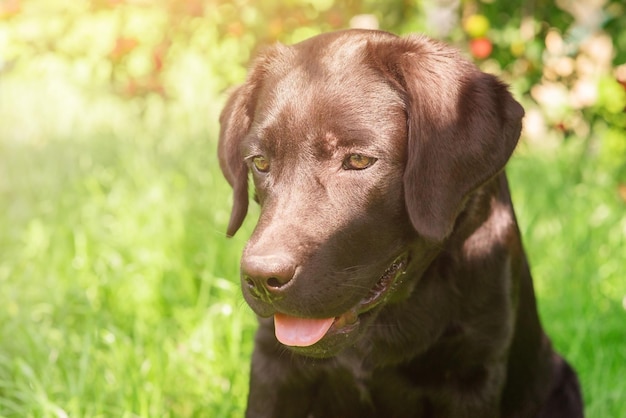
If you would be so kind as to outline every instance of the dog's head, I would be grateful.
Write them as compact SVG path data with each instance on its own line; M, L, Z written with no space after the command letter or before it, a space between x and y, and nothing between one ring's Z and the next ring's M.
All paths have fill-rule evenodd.
M480 71L451 48L424 37L401 38L383 32L354 30L318 36L293 46L274 46L255 60L246 82L232 93L221 116L221 129L218 153L222 170L234 190L234 205L227 233L232 236L239 229L248 209L248 176L254 180L255 198L261 206L260 220L242 255L241 278L245 299L259 316L274 316L276 335L281 342L307 355L327 356L352 343L383 306L405 299L441 244L449 237L470 193L501 171L518 141L523 110L496 78Z

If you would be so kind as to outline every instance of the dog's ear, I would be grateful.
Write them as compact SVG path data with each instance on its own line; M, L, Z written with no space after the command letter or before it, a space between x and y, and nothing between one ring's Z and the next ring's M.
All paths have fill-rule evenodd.
M503 169L519 139L524 111L520 104L513 99L506 86L493 76L482 72L452 48L424 37L399 38L380 55L381 46L376 46L381 65L385 68L386 75L403 94L406 108L408 128L407 163L404 176L405 200L410 219L417 232L433 241L442 241L450 234L469 194Z
M263 52L253 61L245 83L235 89L230 95L220 116L220 132L218 144L218 154L220 167L226 179L233 188L234 193L232 210L227 231L227 236L232 236L237 232L246 216L249 202L248 191L248 169L241 154L240 146L243 139L248 135L253 121L260 88L267 74L270 62L282 51L287 47L278 44Z
M251 106L252 94L251 85L245 84L235 89L231 94L220 116L220 134L218 144L218 154L220 167L224 175L234 192L232 209L227 231L227 236L233 236L240 227L247 213L248 205L248 170L240 151L240 143L247 134L250 128L253 110Z

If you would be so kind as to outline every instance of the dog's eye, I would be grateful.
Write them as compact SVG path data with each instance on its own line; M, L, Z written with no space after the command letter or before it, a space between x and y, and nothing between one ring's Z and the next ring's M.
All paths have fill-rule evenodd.
M264 157L264 156L259 155L254 157L253 156L252 162L255 167L259 172L266 173L269 171L270 165L269 160Z
M375 158L366 156L359 154L352 154L347 156L343 163L343 168L347 170L362 170L368 168L374 164L378 160Z

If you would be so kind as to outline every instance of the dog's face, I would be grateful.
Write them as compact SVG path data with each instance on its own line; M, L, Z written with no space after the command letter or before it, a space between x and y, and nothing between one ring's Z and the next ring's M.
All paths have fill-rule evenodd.
M363 68L359 77L340 77L344 70L315 62L320 68L289 66L274 74L268 73L258 92L260 98L250 131L241 144L240 150L254 181L256 197L261 207L261 216L242 256L242 282L247 303L259 314L265 316L281 313L293 318L337 318L321 342L317 342L322 324L300 322L292 324L276 321L277 335L285 344L302 347L299 351L332 352L335 344L353 340L348 335L356 332L364 315L390 296L392 287L398 287L407 265L409 246L416 234L410 227L404 203L402 181L406 157L406 118L402 101L398 94L370 69ZM274 284L258 282L276 278ZM281 336L281 330L295 335Z
M448 236L468 194L502 168L518 139L521 110L501 85L440 45L418 37L409 42L381 32L351 31L317 37L291 47L277 46L257 60L246 83L233 93L223 113L219 149L221 167L236 193L229 234L234 234L244 218L248 202L247 178L251 175L262 215L245 249L241 265L241 279L245 300L260 317L274 317L277 340L301 353L316 356L328 356L353 343L383 307L407 298L441 242ZM465 104L473 105L475 109L459 110ZM492 88L491 94L477 89Z

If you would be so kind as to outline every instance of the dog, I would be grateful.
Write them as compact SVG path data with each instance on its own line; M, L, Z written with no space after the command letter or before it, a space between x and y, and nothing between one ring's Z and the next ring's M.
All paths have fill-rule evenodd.
M226 235L234 235L246 217L249 201L249 177L254 182L254 198L261 207L259 219L241 257L241 283L245 300L260 319L252 359L246 417L288 418L309 417L583 417L583 409L577 374L553 348L540 323L530 274L503 169L519 140L524 110L497 78L481 71L450 46L420 35L400 37L382 31L348 30L319 35L291 46L274 45L255 58L245 82L231 93L221 114L218 153L221 170L235 193Z

